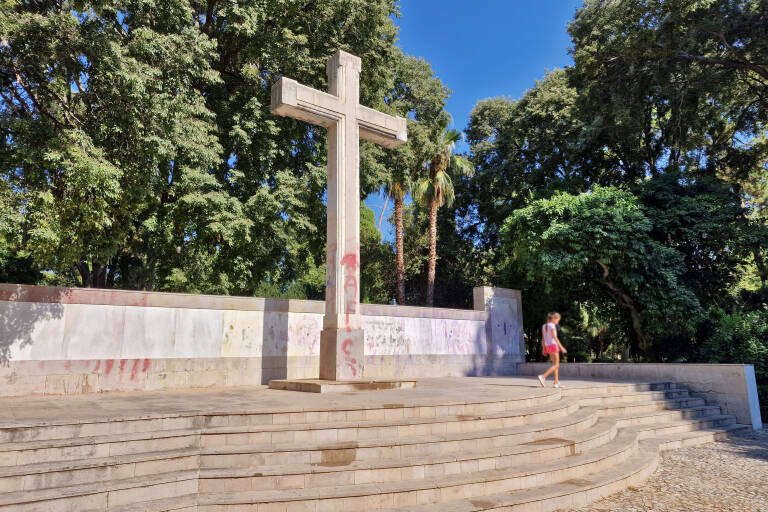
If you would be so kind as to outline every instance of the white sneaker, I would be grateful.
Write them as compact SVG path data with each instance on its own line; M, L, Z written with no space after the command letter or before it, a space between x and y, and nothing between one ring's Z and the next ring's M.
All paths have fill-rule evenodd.
M555 386L553 387L558 388L565 388L565 386L559 383L557 383L553 385Z
M545 387L545 379L541 376L543 375L538 375L538 379L542 387Z

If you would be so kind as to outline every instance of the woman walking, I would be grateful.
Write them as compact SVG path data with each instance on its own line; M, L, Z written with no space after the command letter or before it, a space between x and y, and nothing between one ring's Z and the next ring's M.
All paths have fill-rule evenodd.
M556 312L547 314L547 322L542 327L542 355L549 355L553 365L543 374L537 375L542 387L544 387L546 378L553 373L555 382L554 387L558 388L562 387L559 381L559 372L560 352L567 353L567 351L560 341L557 334L557 325L560 321L561 315Z

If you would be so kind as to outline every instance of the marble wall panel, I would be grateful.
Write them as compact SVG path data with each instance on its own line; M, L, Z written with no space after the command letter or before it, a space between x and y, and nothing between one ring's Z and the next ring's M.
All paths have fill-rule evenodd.
M267 311L264 313L263 326L263 338L262 356L267 357L287 356L288 343L289 317L289 312L281 312Z
M216 357L220 355L223 335L223 310L187 309L177 309L174 348L174 357L184 357L195 358Z
M114 357L127 358L165 358L174 357L176 318L179 310L173 308L125 306L125 324L122 348L122 353Z
M66 304L65 308L64 359L105 359L118 357L122 349L125 317L125 306L92 305L78 304Z
M287 354L289 357L302 356L319 356L320 350L320 336L323 324L323 319L322 315L309 313L293 313L288 313L288 326L287 339L288 345Z
M223 336L220 356L225 357L239 357L260 356L262 352L264 315L264 311L249 311L223 310Z
M64 318L65 306L61 304L6 302L0 302L0 361L6 360L31 360L64 359L64 347L63 343L65 323Z

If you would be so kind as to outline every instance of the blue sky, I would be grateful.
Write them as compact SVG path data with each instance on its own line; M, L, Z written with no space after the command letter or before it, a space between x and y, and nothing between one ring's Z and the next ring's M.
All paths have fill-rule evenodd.
M400 29L399 45L406 54L421 57L430 62L436 74L453 93L447 104L447 109L453 117L453 127L461 131L466 127L469 115L476 102L489 97L504 96L517 99L549 70L570 64L572 60L568 54L569 38L565 27L583 0L477 0L473 2L464 0L401 0L401 18L394 21ZM365 201L378 218L385 198L373 194ZM392 240L394 228L386 222L391 212L387 210L382 226L384 238ZM466 144L457 149L466 151ZM391 200L387 209L391 211Z

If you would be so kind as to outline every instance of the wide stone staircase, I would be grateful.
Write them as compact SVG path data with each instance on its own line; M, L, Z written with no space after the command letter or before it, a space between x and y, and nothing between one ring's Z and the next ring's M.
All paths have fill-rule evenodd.
M676 383L595 383L585 387L545 390L537 397L460 401L425 405L397 403L331 410L303 410L246 414L156 415L101 421L0 428L0 511L28 512L159 511L212 512L379 511L462 512L487 511L549 511L587 503L641 482L655 470L661 451L713 441L745 427Z

